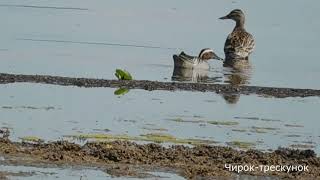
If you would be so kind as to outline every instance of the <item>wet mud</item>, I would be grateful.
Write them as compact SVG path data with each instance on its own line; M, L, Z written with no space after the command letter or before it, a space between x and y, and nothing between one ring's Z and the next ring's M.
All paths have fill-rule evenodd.
M91 87L103 87L122 88L133 89L158 90L168 90L173 91L175 90L213 92L220 93L225 95L230 94L256 94L264 96L281 98L290 97L301 97L316 96L320 96L320 90L312 89L279 88L271 87L247 86L236 86L224 84L215 84L193 83L160 82L156 81L140 80L132 80L128 81L124 80L119 81L119 80L94 79L86 78L76 78L55 76L39 75L24 75L12 74L0 73L0 84L15 83L19 82L38 83L50 84L57 85L68 86Z
M4 159L11 159L10 162L14 164L24 164L41 166L45 164L69 166L79 165L84 166L98 167L102 169L106 172L115 176L143 176L143 173L136 172L136 167L143 167L157 169L170 169L170 172L174 172L188 179L198 178L227 177L234 177L238 175L225 168L225 164L240 165L303 165L308 166L308 171L293 171L285 172L269 171L265 173L262 171L240 172L244 175L265 176L272 176L281 178L304 179L317 179L320 175L320 158L311 150L278 149L272 152L263 152L256 150L239 151L228 147L201 145L190 147L189 146L177 145L166 147L154 143L146 144L138 144L134 142L123 141L101 142L89 142L83 145L76 144L65 141L59 141L55 142L34 144L26 143L12 142L5 138L0 138L0 156ZM5 177L6 174L2 172L1 176Z

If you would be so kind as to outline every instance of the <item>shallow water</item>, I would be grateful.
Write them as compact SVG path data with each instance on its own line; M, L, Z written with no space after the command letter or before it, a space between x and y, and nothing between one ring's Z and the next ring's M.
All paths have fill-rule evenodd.
M15 140L25 136L36 136L48 140L57 140L66 135L95 134L105 134L138 136L150 133L163 133L172 135L178 138L191 138L218 141L218 145L224 145L234 141L249 142L254 143L256 149L275 149L280 146L287 146L308 145L319 153L320 149L318 144L320 136L318 117L319 97L303 98L289 98L281 99L242 95L226 96L222 94L179 91L174 92L158 91L131 90L123 96L114 95L115 88L88 88L66 87L25 83L15 84L1 85L0 110L1 114L0 127L9 127L12 131L11 138Z
M317 17L319 2L315 0L303 1L293 0L253 2L248 0L236 1L215 1L211 0L197 1L172 1L168 0L154 1L143 0L135 1L62 0L48 1L1 0L0 5L0 73L37 74L114 79L115 68L125 68L137 79L164 81L185 81L281 87L308 88L319 89L320 64L318 49L320 23ZM150 133L164 133L180 138L194 138L217 141L216 145L231 145L237 142L250 142L253 148L264 150L275 149L281 146L299 148L311 148L320 154L319 109L319 97L278 99L265 97L238 95L227 95L211 93L176 91L177 92L132 90L122 96L114 96L115 89L107 88L84 88L20 83L16 84L0 85L0 128L9 128L11 139L17 141L26 136L36 136L48 140L65 139L65 135L96 134L105 134L137 136ZM253 34L256 40L256 48L250 59L251 69L239 72L223 67L221 62L211 61L211 69L207 71L174 70L172 55L184 51L189 54L197 55L201 48L212 47L219 56L223 57L223 43L235 24L230 21L222 21L217 19L235 8L241 8L246 12L247 30ZM105 179L111 177L101 171L92 169L77 169L41 168L0 165L1 169L13 172L37 172L31 176L23 177L11 177L15 179L41 179L45 178L78 179L85 173L87 179ZM173 174L163 175L173 179L179 178Z
M66 168L66 167L55 168L47 167L46 168L27 166L17 166L5 165L1 165L0 161L0 167L3 172L15 173L17 176L9 176L10 179L25 179L29 180L42 179L54 179L83 180L87 180L91 179L104 180L109 179L118 180L129 179L122 177L114 177L98 169L81 167ZM156 177L148 178L149 177L143 179L185 179L181 177L174 174L161 172L147 172ZM130 177L130 179L140 179L138 178L134 178Z
M73 0L41 1L3 0L0 4L0 19L2 26L0 33L0 72L31 74L43 74L84 77L113 78L115 68L124 68L131 72L136 79L145 79L165 81L171 81L173 70L172 54L178 53L182 50L195 55L204 47L214 48L218 55L223 56L223 45L226 37L233 27L233 22L217 20L235 7L243 9L247 15L247 29L255 36L257 44L256 49L251 58L252 72L236 77L235 83L265 86L294 87L299 88L320 88L319 77L320 69L318 48L320 23L313 14L317 14L319 2L315 0L305 2L296 0L255 2L249 1L212 1L207 0L200 3L196 1L184 1L182 6L180 1L171 1L167 0L151 2L146 0L142 0L138 2L126 0L121 2L115 1L95 1ZM230 83L230 69L223 68L221 62L211 62L212 68L201 81L220 83ZM190 77L182 80L190 81Z

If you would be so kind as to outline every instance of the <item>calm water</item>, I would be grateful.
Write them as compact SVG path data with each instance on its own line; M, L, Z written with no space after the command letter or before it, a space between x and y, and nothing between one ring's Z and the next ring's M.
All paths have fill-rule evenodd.
M304 88L320 88L320 82L316 77L320 77L320 65L318 49L320 22L317 17L319 2L315 0L304 1L294 0L254 2L250 1L216 1L208 0L200 2L191 0L185 1L172 1L168 0L156 1L141 0L135 1L88 1L80 0L34 1L2 0L0 4L0 20L1 24L0 37L0 72L32 74L44 74L70 76L102 78L114 78L114 70L119 67L124 68L131 72L136 79L145 79L165 81L170 81L173 73L173 67L172 54L178 53L182 50L195 55L204 47L210 47L223 57L223 46L226 36L232 30L234 23L230 21L217 20L234 8L241 8L247 13L247 30L255 36L257 47L251 58L253 68L240 83L264 86L274 86ZM204 81L222 83L229 82L229 70L222 67L220 62L212 62L212 68ZM128 46L119 46L114 44L148 46L153 46L161 48L140 48Z
M14 179L17 180L21 179L26 180L45 179L54 180L58 179L79 180L91 180L89 179L104 180L108 179L117 180L123 180L128 178L114 177L98 169L87 168L87 169L79 167L67 168L63 167L59 168L52 168L48 167L44 168L28 166L17 166L5 165L1 165L0 161L0 167L2 171L13 173L21 174L21 176L10 176L10 179ZM178 180L183 178L174 174L165 173L161 172L146 172L156 177L151 178L143 178L146 179L169 179ZM140 178L129 178L134 180Z
M189 0L179 1L163 0L159 1L141 0L105 1L67 0L44 1L2 0L0 4L0 73L39 74L66 76L114 79L115 68L123 68L131 72L135 79L142 79L162 81L182 81L242 84L266 86L320 89L320 69L319 40L320 22L317 17L320 2L315 0L303 1L296 0L270 1L221 1L205 0L201 1ZM291 147L306 146L320 153L319 107L320 102L318 97L281 99L239 95L227 95L211 93L176 91L177 92L131 90L126 95L119 97L114 95L115 88L83 88L21 83L15 84L0 85L0 128L9 128L11 132L11 139L16 141L25 136L37 136L47 140L63 139L67 135L92 134L107 133L117 135L124 134L135 136L161 131L179 138L193 138L217 141L217 145L225 145L234 141L253 142L256 149L275 149L280 146ZM222 66L221 62L212 61L210 71L200 71L174 70L172 55L183 51L196 56L201 48L212 47L219 56L224 56L223 47L225 39L235 24L231 21L222 21L217 19L236 7L245 10L247 30L253 34L256 40L256 48L251 58L252 69L242 72L235 72ZM86 174L88 179L103 179L110 177L101 171L89 169L84 170L11 166L5 166L0 164L0 168L12 172L37 172L29 179L56 178L78 179L82 174ZM232 122L234 125L214 125L208 122ZM175 179L179 177L172 174L165 176Z
M116 135L126 134L132 136L137 136L150 133L160 133L156 129L163 129L162 133L169 134L179 138L197 138L218 141L221 146L233 141L242 141L255 143L257 149L275 149L280 146L301 145L311 145L319 154L320 150L318 143L320 136L318 117L319 98L292 98L280 99L251 96L228 96L211 93L191 92L178 91L174 92L158 91L130 90L128 94L120 97L114 95L115 89L107 88L88 88L66 87L22 83L22 84L0 85L0 92L0 111L1 115L0 122L0 127L9 127L12 131L11 138L17 141L19 137L30 136L37 136L49 140L56 140L61 138L65 135L94 134L108 133ZM236 122L236 125L212 125L207 121L228 122Z

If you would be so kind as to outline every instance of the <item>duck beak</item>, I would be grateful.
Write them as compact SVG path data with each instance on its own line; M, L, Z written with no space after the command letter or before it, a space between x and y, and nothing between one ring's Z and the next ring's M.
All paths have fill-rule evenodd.
M224 59L219 57L219 56L216 55L215 54L214 59L222 61L224 61Z
M224 20L225 19L229 19L228 15L221 17L218 19Z

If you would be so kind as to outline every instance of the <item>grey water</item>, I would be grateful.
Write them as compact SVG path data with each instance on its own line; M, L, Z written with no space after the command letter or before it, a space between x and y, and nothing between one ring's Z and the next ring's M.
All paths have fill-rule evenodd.
M320 22L317 15L320 2L315 0L303 1L296 0L270 1L228 1L206 0L201 1L189 0L172 1L168 0L155 1L143 0L104 1L68 0L44 1L30 0L1 0L0 5L0 73L33 74L95 78L115 79L114 73L116 68L127 69L135 79L163 81L178 81L265 86L320 89L320 69L319 40ZM279 147L308 148L320 153L319 109L319 97L278 99L249 95L229 95L210 93L177 91L173 92L157 91L131 90L123 96L116 96L113 88L86 88L20 83L0 85L0 128L9 128L11 140L17 141L26 136L37 136L47 141L63 139L69 135L94 134L108 134L137 136L154 132L160 129L165 133L180 138L191 138L217 141L216 145L229 145L233 141L249 142L254 144L253 148L265 151ZM255 36L256 48L250 59L252 68L248 71L238 72L222 66L222 62L210 61L210 71L174 70L172 55L183 51L196 56L202 48L213 48L218 55L223 57L223 47L226 37L232 30L234 25L233 21L224 21L217 19L235 8L241 8L246 13L246 29ZM87 169L80 170L64 169L36 169L32 167L10 166L1 166L1 170L35 172L29 179L57 178L64 179L78 179L82 174L86 174L88 179L99 179L112 178L103 172ZM233 122L233 125L215 125L209 122ZM170 173L169 178L179 178ZM16 180L20 177L9 177Z
M24 179L30 180L41 179L50 179L55 180L55 179L86 180L93 179L102 180L110 179L114 180L118 180L129 179L124 177L114 177L104 172L99 169L79 167L66 168L64 167L45 167L45 168L29 166L24 166L3 165L2 166L0 162L0 165L1 170L10 173L15 174L8 177L15 180ZM147 172L154 177L150 178L147 177L143 179L185 179L177 175L161 172ZM130 177L130 179L140 179L131 177Z
M256 2L248 1L216 1L206 0L201 2L189 0L185 1L171 1L167 0L150 2L146 0L132 1L92 1L76 0L39 1L3 0L0 4L0 20L1 24L0 39L0 72L30 74L40 74L113 79L115 68L123 68L132 73L135 79L144 79L164 81L172 81L173 65L172 55L181 51L197 55L201 48L209 47L214 49L218 55L223 56L223 47L226 37L231 31L234 25L232 21L224 21L217 19L235 8L242 8L246 14L246 29L253 34L256 40L256 48L251 57L252 71L246 74L240 84L267 86L305 88L319 88L320 84L318 79L320 68L318 48L320 24L316 15L319 2L315 0L305 1L292 0ZM214 83L230 83L230 69L222 67L221 62L212 61L210 70L202 81ZM186 81L192 80L187 77Z
M268 98L251 95L228 95L211 93L178 91L174 92L158 91L130 90L127 94L120 96L114 95L115 88L89 88L67 87L26 83L0 85L0 111L1 115L0 126L9 128L12 132L10 136L13 140L17 141L26 136L33 136L40 137L47 141L63 139L64 136L94 134L107 134L137 136L158 132L169 134L179 138L203 139L217 141L219 145L226 145L231 142L236 141L255 143L255 148L264 150L299 145L306 145L320 153L319 143L320 138L319 123L317 119L319 114L318 109L320 102L318 97L302 98L288 98L284 99ZM212 122L236 122L230 125L209 124Z

